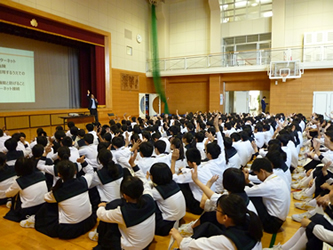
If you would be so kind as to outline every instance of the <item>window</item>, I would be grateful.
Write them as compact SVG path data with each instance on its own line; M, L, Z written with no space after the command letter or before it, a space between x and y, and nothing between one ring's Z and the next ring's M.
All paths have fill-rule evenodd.
M221 23L226 23L234 21L238 21L251 19L255 19L263 17L270 17L273 15L272 10L272 0L219 0L220 4L220 9L222 13L221 18Z

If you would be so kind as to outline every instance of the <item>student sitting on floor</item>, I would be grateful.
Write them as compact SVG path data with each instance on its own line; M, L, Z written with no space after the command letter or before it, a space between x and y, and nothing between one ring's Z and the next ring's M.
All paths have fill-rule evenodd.
M33 227L38 231L51 237L58 237L62 239L70 239L78 237L92 229L96 223L96 216L92 213L92 209L88 193L88 188L93 177L93 168L84 161L84 156L83 156L77 160L81 163L86 174L83 176L78 178L74 178L76 171L75 164L68 160L62 160L57 165L57 170L60 178L50 192L45 194L44 198L47 203L42 206L35 216L31 216L26 220L24 222L25 227ZM63 157L68 159L69 155Z
M233 194L228 195L224 195L220 197L217 203L216 218L219 223L224 226L223 230L211 223L207 222L197 227L192 237L187 238L183 238L176 228L172 228L170 232L177 242L180 249L240 249L244 250L251 249L262 249L261 244L261 239L263 235L261 225L258 216L247 209L244 201L240 196Z
M151 189L143 173L138 166L134 164L134 160L136 157L136 152L130 159L130 164L133 168L135 176L128 176L124 178L121 184L120 190L124 198L115 200L109 203L100 203L97 212L97 216L101 220L97 229L98 235L98 245L93 249L148 249L148 246L152 241L154 237L155 227L155 203L151 194Z
M195 148L191 148L186 151L187 165L188 163L189 168L182 168L180 174L175 173L175 167L176 161L179 156L179 151L175 149L172 156L171 166L171 170L173 174L173 180L178 183L184 195L187 209L192 213L197 215L202 214L203 210L200 206L200 201L203 193L201 189L193 182L191 175L191 170L196 164L198 171L198 176L199 180L203 183L207 183L211 178L213 176L210 171L209 168L205 168L201 163L201 158L200 151Z
M258 185L254 185L245 187L245 191L250 198L256 208L261 221L263 225L264 230L269 233L277 233L280 228L285 220L288 214L290 205L290 193L285 181L278 176L273 173L272 164L268 159L264 158L258 158L252 163L251 169L258 178L262 183ZM246 183L250 184L248 177L248 172L246 175Z
M14 166L8 166L6 163L6 156L4 153L0 152L0 205L6 204L6 205L9 209L11 205L11 199L6 197L6 190L10 187L17 177L16 175L15 168Z
M30 216L31 218L37 212L44 203L44 196L47 192L47 186L45 177L43 173L38 171L34 171L34 162L33 160L21 157L22 158L17 159L15 165L15 170L18 177L6 191L6 197L12 197L12 205L10 211L3 218L14 221L19 222L22 227L26 226L25 225L25 219Z
M179 220L185 216L186 211L185 199L177 183L172 180L172 173L170 169L167 164L158 162L154 164L150 169L150 178L154 184L152 191L153 197L157 204L156 209L156 223L155 234L158 235L164 236L168 235L175 222Z

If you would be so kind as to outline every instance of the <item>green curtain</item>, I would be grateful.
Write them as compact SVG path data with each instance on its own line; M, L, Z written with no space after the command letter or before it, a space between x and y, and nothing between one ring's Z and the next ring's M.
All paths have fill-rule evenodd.
M154 4L152 6L152 47L151 45L152 51L152 71L154 84L156 92L158 93L160 97L162 102L165 104L164 107L164 113L169 114L169 110L166 98L164 89L162 85L160 74L159 62L158 49L158 42L157 29L156 8Z

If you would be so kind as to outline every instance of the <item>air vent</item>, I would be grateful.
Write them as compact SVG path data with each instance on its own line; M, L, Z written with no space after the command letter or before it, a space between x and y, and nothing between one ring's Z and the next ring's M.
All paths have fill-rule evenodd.
M124 31L125 35L125 38L133 40L132 39L132 31L125 29L125 33Z

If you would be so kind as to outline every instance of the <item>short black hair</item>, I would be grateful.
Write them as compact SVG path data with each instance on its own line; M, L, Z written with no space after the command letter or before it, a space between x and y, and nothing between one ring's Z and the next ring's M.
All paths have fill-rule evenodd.
M64 138L66 136L65 132L62 130L58 130L54 133L54 137L55 137L57 141L61 141L63 137Z
M157 149L160 154L164 153L166 148L166 144L165 141L161 140L159 140L154 143L154 147Z
M251 166L251 170L256 172L260 172L260 169L262 169L270 173L274 172L273 171L271 162L266 158L256 158L253 162Z
M198 165L202 164L201 163L201 155L199 150L195 148L191 148L186 151L186 155L187 161L191 162L191 163L195 162Z
M73 146L73 141L71 137L66 136L61 140L63 141L61 141L63 146L65 146L69 147Z
M153 181L155 184L160 185L164 185L169 184L172 180L172 173L168 165L164 163L155 163L151 166L150 171L151 176L152 174Z
M141 143L139 147L140 151L144 157L151 157L153 152L153 147L151 143L147 142L142 142L144 143Z
M117 146L115 147L120 148L124 146L125 144L123 137L119 136L117 136L113 138L112 141L112 145Z
M32 149L32 153L35 158L38 158L42 156L44 152L44 148L43 145L39 144L36 144Z
M5 143L6 144L4 144L8 151L12 151L16 149L17 147L18 141L14 138L10 138L6 140Z
M245 184L245 177L243 172L242 171L242 170L235 168L229 168L225 170L223 174L223 185L226 190L231 193L239 193L244 192Z
M92 144L94 140L94 136L92 134L88 133L84 135L84 141L88 143L88 144Z
M206 149L207 147L207 153L211 154L212 158L213 159L217 159L219 156L221 152L221 148L220 147L217 143L218 142L214 141L212 142L207 144Z
M86 125L86 128L88 132L89 132L93 131L94 127L95 126L91 123L90 123Z
M23 157L21 157L17 159L15 163L15 170L18 176L24 176L28 175L32 173L34 168L34 163L32 159L30 159Z
M41 144L42 146L46 147L48 142L47 137L43 136L38 136L36 139L37 144Z

